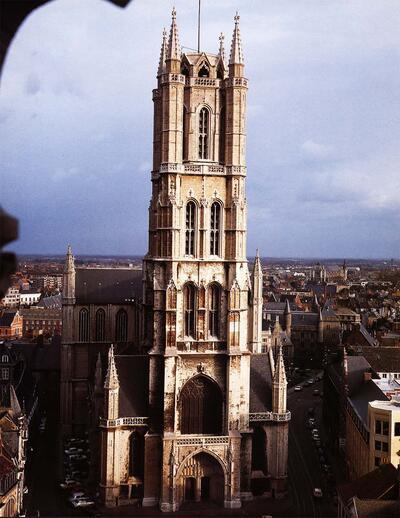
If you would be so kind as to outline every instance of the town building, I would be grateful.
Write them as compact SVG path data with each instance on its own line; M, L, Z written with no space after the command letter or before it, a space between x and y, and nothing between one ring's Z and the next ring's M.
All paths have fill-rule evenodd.
M35 306L28 309L21 309L20 313L23 318L23 338L29 339L30 338L35 338L42 334L45 337L51 337L57 334L61 334L62 322L62 313L61 308L58 309Z
M5 295L1 301L1 305L7 308L16 308L19 306L20 300L20 292L19 287L11 286L10 286L5 294Z
M106 506L111 507L140 501L144 507L159 505L162 511L176 511L187 501L196 502L211 500L226 508L239 508L243 500L252 498L253 490L280 498L286 491L289 413L286 408L287 384L282 347L262 353L262 270L258 255L250 277L246 255L246 194L245 127L247 86L238 17L236 15L228 66L226 62L223 36L217 54L202 52L181 53L175 11L173 9L170 33L163 36L156 88L153 92L154 110L154 139L151 201L149 211L149 249L143 263L143 270L76 268L70 247L67 254L63 285L63 313L61 387L62 432L64 437L90 429L93 452L101 455L91 463L100 467L100 493Z
M23 318L18 311L5 311L0 314L0 339L14 339L22 337L23 327Z

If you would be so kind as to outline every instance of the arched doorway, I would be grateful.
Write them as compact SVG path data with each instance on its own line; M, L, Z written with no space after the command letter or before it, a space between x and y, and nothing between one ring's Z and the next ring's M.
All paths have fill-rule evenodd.
M192 503L211 502L222 505L224 501L224 480L225 482L224 472L221 463L211 454L204 452L201 452L189 458L183 466L178 481L177 488L178 504L184 503L188 505Z

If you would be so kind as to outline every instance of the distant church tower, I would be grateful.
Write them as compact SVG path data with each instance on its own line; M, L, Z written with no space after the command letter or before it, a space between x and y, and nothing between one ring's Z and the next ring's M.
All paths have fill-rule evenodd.
M228 68L225 63L223 37L217 55L201 52L181 53L174 9L168 43L164 34L158 71L158 87L153 91L154 111L154 137L152 183L152 195L149 211L149 251L144 260L146 341L150 349L150 420L152 428L145 438L145 466L162 466L161 479L149 469L145 473L143 505L154 505L160 501L162 511L174 511L187 498L197 501L207 498L219 501L227 508L241 507L241 465L246 453L242 433L249 433L249 391L250 357L249 344L261 340L259 322L254 321L255 339L248 336L249 325L248 316L250 282L246 256L246 202L245 185L246 101L248 80L244 77L244 62L239 29L239 16L236 16Z

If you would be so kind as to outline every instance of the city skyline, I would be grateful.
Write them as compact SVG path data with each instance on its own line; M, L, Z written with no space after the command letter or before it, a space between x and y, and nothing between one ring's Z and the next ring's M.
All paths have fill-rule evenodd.
M396 144L400 133L398 121L398 78L392 70L400 38L396 29L399 16L391 2L326 3L314 2L279 3L249 2L203 2L202 23L202 49L217 53L220 27L224 29L228 55L234 11L240 11L246 70L251 86L248 113L248 137L249 257L258 246L263 256L328 257L398 257L399 239L392 230L400 218L396 195L400 184L395 172L400 160ZM97 2L60 1L36 11L22 26L9 51L3 72L0 99L0 135L5 209L19 216L21 227L20 240L10 247L21 253L63 253L69 241L77 255L145 254L147 246L147 209L150 192L152 103L149 92L154 85L163 24L169 26L168 12L174 2L145 2L136 0L123 11ZM176 3L182 46L196 47L197 1ZM39 38L51 22L46 41ZM68 28L61 35L58 27Z

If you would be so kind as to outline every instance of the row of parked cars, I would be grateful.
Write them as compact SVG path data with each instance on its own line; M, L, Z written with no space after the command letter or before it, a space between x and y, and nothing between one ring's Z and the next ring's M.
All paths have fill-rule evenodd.
M316 448L322 471L325 474L328 481L333 483L335 482L335 478L332 472L332 468L328 460L327 461L327 456L322 443L319 431L317 427L317 422L315 416L315 410L312 406L308 410L308 418L307 425L310 430L313 441ZM323 498L323 493L321 488L314 488L313 494L315 498Z
M68 500L74 508L85 508L94 506L95 502L83 489L83 485L88 476L88 464L90 451L87 438L72 438L65 442L64 453L64 465L65 479L60 485L61 488L70 492Z

